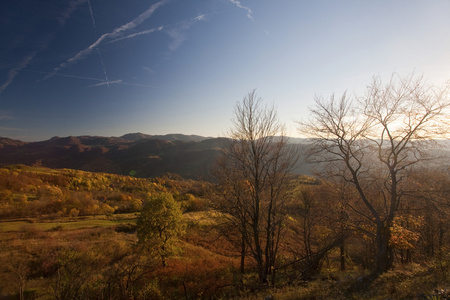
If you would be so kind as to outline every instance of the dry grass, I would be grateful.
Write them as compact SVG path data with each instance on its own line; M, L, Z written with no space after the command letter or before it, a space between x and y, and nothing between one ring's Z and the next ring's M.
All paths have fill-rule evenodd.
M57 228L59 230L70 230L86 228L101 227L112 227L120 224L135 223L137 217L133 214L124 214L122 215L104 216L88 217L68 218L60 219L56 221L48 221L40 222L34 219L0 222L0 232L17 232L34 230L43 231L52 230Z
M237 298L250 300L263 299L268 295L272 295L273 299L280 300L313 299L353 299L357 300L362 299L378 300L391 299L448 299L438 293L450 293L450 286L449 282L450 274L447 269L443 269L432 264L428 265L424 264L411 264L403 266L398 266L392 270L380 276L366 289L354 290L367 274L363 272L356 272L334 273L332 279L325 277L319 278L313 281L301 283L276 289L272 289L256 294L248 295Z

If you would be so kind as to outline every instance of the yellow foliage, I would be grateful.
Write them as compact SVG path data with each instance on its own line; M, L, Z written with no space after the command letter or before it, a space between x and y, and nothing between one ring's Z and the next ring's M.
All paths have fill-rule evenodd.
M420 236L418 232L423 223L423 218L420 216L416 216L409 215L405 216L399 216L394 219L393 225L391 228L391 236L390 243L394 248L405 250L414 248L415 243L418 241Z

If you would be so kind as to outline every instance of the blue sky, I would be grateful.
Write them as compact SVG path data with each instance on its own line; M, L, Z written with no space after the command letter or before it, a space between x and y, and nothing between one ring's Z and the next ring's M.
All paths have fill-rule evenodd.
M308 106L312 106L315 95L329 96L333 93L361 92L375 74L387 80L394 71L404 76L413 72L424 75L430 83L440 84L450 79L450 0L418 1L412 0L392 1L210 0L167 0L160 1L138 0L5 0L0 3L0 136L29 141L45 140L55 136L84 135L118 136L133 132L152 134L180 133L222 137L230 128L234 105L253 89L268 103L276 106L280 118L287 126L289 134L296 136L295 121L308 117Z

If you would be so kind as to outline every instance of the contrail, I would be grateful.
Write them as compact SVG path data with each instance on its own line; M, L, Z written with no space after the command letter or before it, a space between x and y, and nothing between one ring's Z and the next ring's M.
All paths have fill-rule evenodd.
M104 79L89 77L79 76L75 75L63 74L59 73L57 74L53 74L52 76L56 75L57 76L58 76L73 78L88 80L92 80L95 81L104 82ZM31 70L27 70L27 71L35 73L43 74L47 75L51 75L53 73L40 71Z
M93 14L92 7L90 3L90 0L87 0L88 6L89 6L89 10L91 17L92 23L95 31L95 35L97 36L96 29L96 25L95 20Z
M205 19L208 15L204 14L196 17L180 21L166 25L161 25L161 26L142 31L138 32L114 39L108 42L108 44L114 43L120 41L127 39L129 39L142 35L144 35L152 33L156 31L161 31L168 28L173 27L180 25L180 24L185 26L186 28L186 24L192 21L200 21L205 20Z
M6 82L1 85L0 88L0 94L12 83L14 79L19 73L22 70L29 64L34 57L36 55L37 51L35 51L23 58L21 62L19 62L18 66L17 66L9 71L8 73Z
M100 63L101 63L103 72L105 76L106 84L108 87L109 89L109 81L105 65L99 49L100 46L97 46L96 49L97 53L99 57ZM90 1L91 0L87 0L88 5L91 18L95 36L97 39L97 32L95 19L93 13L92 7Z
M143 35L152 33L156 31L160 31L164 29L164 26L158 26L160 27L150 29L135 33L131 34L130 35L115 39L110 41L109 43L112 43L127 39L133 38L140 35Z
M0 86L0 96L6 88L13 82L15 78L21 71L27 67L38 53L46 49L49 43L52 39L54 35L54 32L45 37L41 42L39 47L37 49L26 56L19 62L17 66L9 70L6 81ZM87 0L75 0L70 2L68 7L64 10L58 18L59 28L62 28L66 23L78 6L85 2Z
M111 82L107 81L103 82L96 84L95 84L88 86L88 88L95 87L104 86L102 85L107 85L109 89L111 83L112 84L118 84L122 83L122 80L118 79L120 80L110 81Z
M124 82L119 83L123 85L139 86L144 87L157 88L156 86L141 84L132 83Z
M131 21L115 29L111 32L103 34L92 44L86 48L82 50L73 57L69 59L65 62L61 63L58 67L54 68L53 72L44 78L45 80L55 75L59 71L64 68L68 67L69 65L73 64L89 55L92 51L106 40L109 39L114 39L119 37L125 32L132 29L141 24L146 20L161 6L168 2L167 0L163 0L152 5L146 10L134 19Z
M133 83L125 82L120 79L119 80L111 81L110 80L109 84L113 85L113 84L122 85L139 86L144 87L157 88L154 86L142 84ZM89 84L88 88L97 87L103 86L108 84L107 82L101 82L101 83L90 85Z
M104 86L102 85L117 84L123 85L138 86L145 87L156 88L156 86L142 84L134 83L124 82L120 79L106 82L104 79L89 77L79 76L75 75L65 74L57 73L59 74L54 74L54 76L59 76L73 78L86 80L90 80L100 82L97 84L89 85L88 88L95 87ZM26 71L36 73L48 75L52 73L48 72L38 71L32 70L28 70ZM1 117L1 110L0 112L0 119Z
M100 52L99 47L96 48L96 49L99 57L105 77L106 82L108 87L109 87L109 81L105 66L101 55Z
M66 22L77 8L77 7L87 1L85 0L73 0L75 1L71 1L68 6L57 19L60 25L60 27L64 26Z

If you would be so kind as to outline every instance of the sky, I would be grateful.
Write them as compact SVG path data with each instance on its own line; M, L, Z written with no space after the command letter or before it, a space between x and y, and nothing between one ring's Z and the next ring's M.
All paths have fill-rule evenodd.
M177 133L216 137L225 136L231 129L234 106L253 90L269 105L273 104L291 136L297 136L296 122L306 118L316 96L327 97L347 91L361 94L374 76L388 80L392 74L407 75L413 73L423 75L431 84L440 84L450 80L450 0L377 0L328 0L161 0L5 0L0 2L0 136L26 141L41 141L57 136L120 136L127 133L140 132L153 135Z

